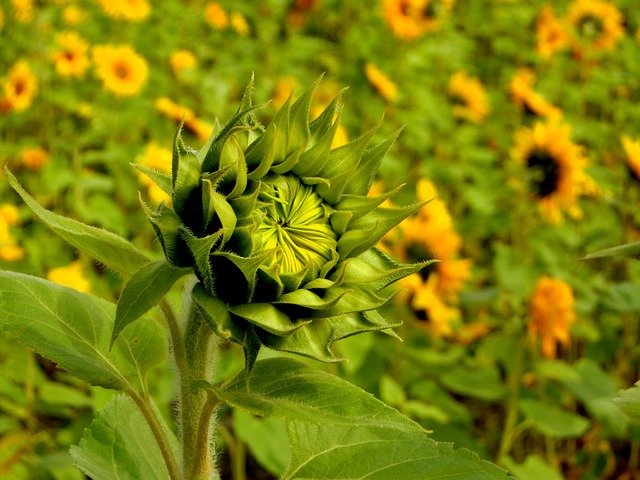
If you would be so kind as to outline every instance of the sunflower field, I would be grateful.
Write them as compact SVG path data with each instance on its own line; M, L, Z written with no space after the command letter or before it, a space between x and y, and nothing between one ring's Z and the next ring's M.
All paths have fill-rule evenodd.
M302 353L304 363L356 385L430 431L430 438L469 451L521 480L640 480L640 370L640 173L640 11L636 0L265 0L260 2L221 0L0 0L0 196L0 270L31 275L116 303L123 292L124 278L65 240L66 226L52 232L47 210L120 235L151 259L174 255L148 207L173 203L159 179L171 177L177 129L188 146L199 148L237 111L247 84L255 78L254 97L256 122L279 124L279 112L296 110L289 103L311 87L308 106L310 125L331 124L330 151L350 153L350 145L382 145L386 151L370 189L385 211L408 211L376 244L384 257L420 267L398 280L401 292L376 306L388 321L371 333L344 338L328 353L301 352L260 335L260 360ZM9 328L0 331L0 479L73 480L93 477L68 450L80 442L98 412L115 399L113 390L88 384L21 343ZM292 457L284 421L230 406L218 408L216 446L220 479L275 479L284 475ZM275 254L262 265L288 272L320 270L341 240L325 225L306 256ZM171 418L176 409L176 367L165 361L148 370L149 393L162 417ZM214 377L226 382L244 367L243 348L222 340L217 350ZM258 198L267 202L287 191L308 193L309 185L328 183L318 175L301 174L304 183L272 184ZM264 223L257 229L267 245L277 249L280 225ZM351 193L363 172L330 172ZM378 221L342 233L367 237L378 233ZM298 216L324 215L318 202ZM179 287L166 295L180 303ZM215 190L210 203L221 209ZM457 478L490 478L471 473ZM220 215L224 232L232 226ZM147 316L161 317L156 307Z

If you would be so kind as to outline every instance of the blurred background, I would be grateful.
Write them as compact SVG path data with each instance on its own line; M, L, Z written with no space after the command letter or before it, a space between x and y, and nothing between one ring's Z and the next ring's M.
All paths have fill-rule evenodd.
M432 199L422 210L384 238L379 246L399 261L441 260L403 282L404 290L382 313L404 322L398 331L404 343L378 334L355 336L336 345L349 362L337 365L314 364L361 386L428 428L436 440L453 442L505 467L521 479L640 479L640 430L612 400L618 390L631 387L639 378L640 263L618 257L580 260L594 251L640 239L640 29L640 11L635 0L368 0L161 1L133 0L0 0L0 163L6 165L45 208L123 235L154 258L162 253L139 205L138 192L147 203L168 201L131 163L169 172L172 141L181 118L185 120L185 142L197 149L204 144L217 117L224 123L236 110L239 98L254 72L256 104L274 100L259 113L265 125L290 94L297 96L324 74L310 113L313 118L343 89L344 108L335 148L355 139L382 120L375 142L404 129L382 164L374 189L380 193L406 184L390 201L397 205ZM0 332L0 477L10 479L83 479L66 453L113 393L83 384ZM118 277L75 251L38 222L0 175L0 268L33 274L115 302L122 286ZM220 458L222 478L272 479L285 470L289 454L283 423L228 409L221 412ZM164 414L171 415L173 380L170 366L153 370L153 394ZM241 349L223 343L217 368L219 379L228 378L243 367Z

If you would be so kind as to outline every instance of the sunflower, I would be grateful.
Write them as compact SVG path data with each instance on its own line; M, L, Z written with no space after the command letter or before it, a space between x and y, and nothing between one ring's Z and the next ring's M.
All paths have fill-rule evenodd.
M426 32L438 30L442 21L453 7L455 0L382 0L383 12L386 21L394 35L405 40L413 40L421 36Z
M526 68L522 68L517 71L509 85L509 92L515 104L527 112L537 116L545 117L551 119L558 119L562 117L562 111L548 102L538 93L533 90L533 84L535 81L535 73L531 70Z
M205 19L208 23L218 30L224 30L229 24L229 16L226 11L222 8L218 2L213 1L206 4L204 13Z
M552 6L546 4L542 9L539 17L536 23L536 49L539 55L546 59L550 58L555 52L562 51L570 45L571 37L564 23L556 16Z
M104 12L110 17L120 20L132 21L133 22L143 20L149 16L151 8L147 0L99 0Z
M44 149L40 147L33 148L24 148L20 153L20 158L24 166L28 169L33 171L37 171L41 169L48 160L49 156L48 152Z
M62 14L64 22L69 25L74 26L80 24L86 16L86 12L77 6L75 5L70 5L65 7Z
M19 214L18 210L14 205L5 204L0 206L0 260L12 262L18 261L23 259L25 255L24 249L17 244L17 239L10 233L10 226L17 225L19 222Z
M455 104L453 108L454 116L461 119L466 119L476 123L480 123L485 119L489 112L489 106L486 92L479 79L460 71L455 73L450 79L448 89L451 96Z
M570 342L569 328L576 320L576 315L574 307L575 300L572 288L564 281L543 275L537 282L530 303L530 321L528 325L528 334L531 339L540 339L542 354L548 358L556 358L557 348L558 343L566 348Z
M626 161L629 171L631 175L635 180L640 182L640 141L631 139L630 137L626 135L622 137L621 141L626 154Z
M14 15L17 21L24 23L28 23L32 21L34 13L33 4L33 0L12 0Z
M235 11L230 14L230 24L234 31L240 35L247 37L250 33L250 27L246 18L242 13Z
M454 331L453 327L456 321L461 318L461 313L459 309L444 302L437 290L435 277L418 284L413 296L411 303L411 307L415 312L421 326L425 326L435 337L448 337L452 335Z
M38 83L36 78L26 61L21 60L12 66L4 82L3 89L4 91L3 102L8 110L22 111L27 109L32 103L38 91Z
M148 74L148 68L146 60L138 54L129 46L119 46L99 45L92 48L93 60L97 68L97 74L102 80L105 88L111 91L118 96L131 96L136 94L140 91L147 80Z
M176 76L179 76L182 71L186 70L195 69L197 66L197 60L195 56L191 51L182 49L178 49L171 52L169 62L173 71Z
M77 290L86 293L91 293L91 284L85 275L80 261L76 260L68 265L50 270L47 275L47 279L51 281Z
M0 6L0 29L1 31L4 25L4 11Z
M572 217L577 218L581 216L581 211L578 205L578 197L583 194L597 194L597 188L594 182L584 171L588 163L582 147L572 142L570 126L549 121L545 123L539 121L531 128L524 127L515 133L515 144L510 152L515 161L525 166L528 170L534 198L538 200L543 214L550 222L559 223L565 211Z
M58 74L65 77L68 76L79 78L83 77L89 65L88 51L89 47L88 43L75 32L63 32L55 36L55 42L60 48L53 55L56 70Z
M585 44L597 50L610 50L614 48L616 44L624 34L624 20L622 15L615 5L606 1L600 0L575 0L570 6L567 15L567 21L573 26L576 36L580 43Z
M368 81L377 93L388 102L393 103L397 100L398 92L398 86L383 72L375 65L369 62L365 65L364 71Z
M205 140L210 136L213 128L212 125L198 118L192 109L174 102L170 99L166 97L158 97L155 102L155 108L161 113L177 122L184 121L184 127L193 133L199 138Z

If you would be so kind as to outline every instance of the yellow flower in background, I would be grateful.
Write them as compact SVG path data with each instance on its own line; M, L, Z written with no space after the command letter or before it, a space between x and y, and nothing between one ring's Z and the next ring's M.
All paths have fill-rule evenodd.
M34 10L33 7L33 0L12 0L13 9L14 13L14 17L20 22L25 23L31 22L33 19Z
M77 6L75 5L70 5L65 7L62 14L65 23L71 26L75 26L84 20L86 16L86 12Z
M250 28L246 18L242 13L236 11L231 13L230 18L230 24L234 31L242 36L248 36L250 33Z
M572 142L570 126L549 121L545 123L539 121L531 128L524 127L515 133L515 144L511 151L513 159L527 168L529 181L533 196L538 201L544 216L553 223L558 223L562 220L564 211L574 218L578 218L582 215L577 199L584 194L597 194L598 189L594 181L585 172L588 162L584 152L584 148Z
M3 100L6 104L9 110L23 111L27 109L32 103L38 91L38 81L26 61L21 60L12 66L3 84L3 89L4 93Z
M91 285L84 273L80 260L76 260L70 264L62 267L55 268L49 271L46 278L51 281L77 290L84 293L91 293Z
M181 122L184 117L184 127L196 135L199 139L206 140L211 133L214 126L198 118L194 112L190 108L176 103L166 97L158 97L155 102L155 107L157 111L177 122Z
M9 204L0 205L0 220L4 221L7 225L16 225L19 223L20 217L19 211L17 207L13 205Z
M452 335L454 331L453 327L456 321L460 319L461 313L458 308L448 305L441 298L437 291L435 277L422 283L415 293L411 302L411 306L417 313L417 319L424 321L423 325L436 337L448 337Z
M469 120L475 123L481 123L489 113L490 109L486 92L479 79L460 71L455 73L450 79L448 89L451 96L455 102L453 109L454 116L461 119Z
M151 9L150 4L145 0L99 0L104 12L109 16L115 19L130 21L139 21L143 20L149 16Z
M398 92L398 86L383 72L375 65L369 62L365 64L364 72L369 82L376 92L388 102L393 103L397 100Z
M4 11L0 6L0 29L1 31L4 25Z
M157 143L153 142L146 146L144 152L136 157L135 162L140 165L155 171L168 174L171 172L172 160L172 155L171 150L160 147ZM140 182L146 187L149 198L155 203L165 202L165 204L170 204L171 198L154 182L146 175L140 172L139 177Z
M140 92L147 80L148 74L148 68L146 60L138 54L129 46L119 46L99 45L93 47L92 51L93 57L93 61L96 66L98 75L103 82L105 88L109 90L118 96L130 96L135 95Z
M63 32L55 36L55 41L59 48L53 55L56 70L58 74L65 77L69 76L79 78L83 77L89 66L89 61L88 54L89 46L87 42L74 32Z
M211 1L206 4L204 13L205 19L208 23L218 30L222 30L226 28L229 24L229 17L226 11L222 8L218 2Z
M406 40L413 40L421 36L427 32L434 31L440 28L441 21L447 16L455 4L455 0L382 0L382 4L384 17L393 34L399 38Z
M564 281L543 275L537 282L530 303L530 320L528 326L528 334L531 339L540 339L542 354L548 358L555 358L557 354L557 343L561 344L565 348L569 346L570 340L570 326L576 322L576 314L574 308L575 300L572 288Z
M49 156L48 152L44 149L40 147L33 148L24 148L20 153L20 157L21 161L25 168L33 171L37 171L41 169L48 160Z
M15 262L23 259L25 255L24 249L17 244L17 239L10 233L10 227L18 224L20 219L19 212L15 206L8 204L0 205L0 260L11 262Z
M535 75L532 70L525 68L521 68L515 74L509 86L509 92L513 101L517 106L534 115L544 117L551 119L558 119L562 117L562 111L548 102L538 93L533 90L533 84L535 81Z
M621 141L626 154L626 162L630 172L632 176L636 181L640 181L640 140L634 140L630 137L626 135L622 137Z
M180 74L183 70L194 69L197 67L197 60L195 56L191 51L182 49L178 49L171 52L169 62L173 71L176 76Z
M581 42L586 44L597 50L610 50L614 48L617 43L624 34L624 19L622 15L615 5L609 2L601 0L575 0L570 6L567 15L567 20L573 27L577 37Z
M542 9L539 17L536 23L536 49L539 55L543 58L548 59L555 53L563 50L569 47L571 39L570 35L564 23L556 16L552 6L547 4Z

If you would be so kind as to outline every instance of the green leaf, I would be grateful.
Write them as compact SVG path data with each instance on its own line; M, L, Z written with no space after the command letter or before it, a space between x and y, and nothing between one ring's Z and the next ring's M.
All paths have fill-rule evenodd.
M161 326L151 319L143 319L125 329L109 352L109 345L115 314L115 305L99 298L38 278L11 272L0 272L0 327L10 332L25 344L46 358L55 362L70 373L92 384L114 389L142 391L146 374L151 368L164 360L167 350L165 334Z
M117 395L109 403L104 410L100 412L85 433L78 446L71 446L70 453L76 465L94 480L130 479L167 480L169 476L162 454L144 417L130 398L123 395Z
M640 382L637 382L634 387L618 392L617 396L613 399L613 403L617 406L629 417L635 422L640 422Z
M517 465L511 458L507 457L503 459L505 466L521 480L538 480L542 479L549 480L563 480L564 477L537 455L528 455L523 464Z
M441 379L442 383L450 390L456 393L484 400L496 400L503 397L506 393L505 388L501 381L499 372L496 366L485 366L475 365L473 366L459 366L448 371L442 374Z
M582 260L589 260L597 258L603 258L615 256L622 256L635 259L640 259L640 241L626 244L597 251L587 255L582 258Z
M5 166L5 173L9 183L34 213L41 220L58 235L73 246L85 252L109 268L127 278L150 260L125 239L111 232L84 224L75 220L56 214L45 209L27 192L21 186L13 174Z
M454 450L451 443L438 443L429 438L424 431L420 432L378 427L371 425L364 427L318 424L290 421L287 425L292 451L292 460L282 480L312 480L331 479L352 480L360 479L383 480L414 479L427 480L434 479L483 480L506 479L511 478L507 472L488 462L480 460L476 454L464 449Z
M257 418L249 413L239 409L233 409L234 433L247 445L253 456L261 466L275 475L281 476L285 471L289 462L290 453L285 425L283 419L273 418Z
M155 262L146 265L132 275L123 290L117 306L114 328L111 339L111 345L115 341L122 329L139 318L159 302L162 297L167 293L178 279L192 271L188 268L177 268L168 263L164 258Z
M536 430L549 437L554 438L576 438L581 436L589 427L590 421L582 416L562 410L556 407L534 399L522 399L518 401L518 407Z

